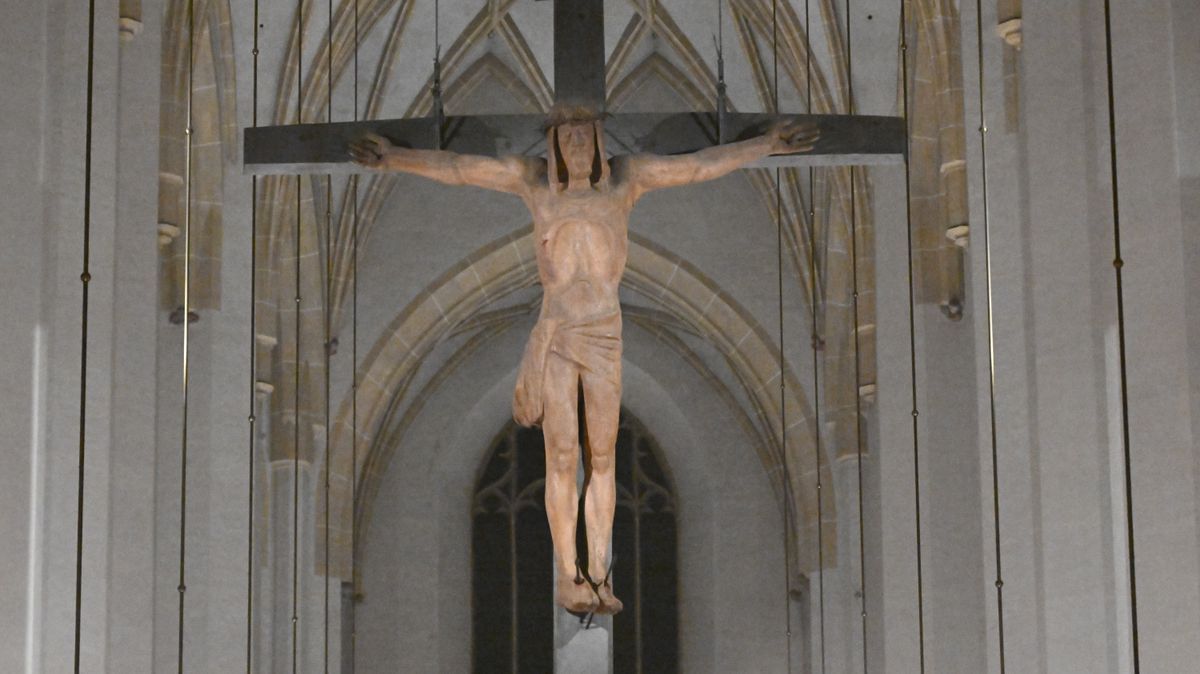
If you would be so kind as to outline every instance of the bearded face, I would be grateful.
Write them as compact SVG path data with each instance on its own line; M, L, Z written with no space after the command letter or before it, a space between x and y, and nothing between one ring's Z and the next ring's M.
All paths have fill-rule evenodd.
M571 178L576 180L586 179L591 175L595 158L595 133L594 124L590 122L574 122L561 125L557 128L558 142L562 160Z
M609 167L604 147L602 123L594 119L562 121L550 127L547 134L548 159L552 168L549 172L549 180L556 190L564 189L571 183L590 183L594 186L601 183L606 183L609 176Z

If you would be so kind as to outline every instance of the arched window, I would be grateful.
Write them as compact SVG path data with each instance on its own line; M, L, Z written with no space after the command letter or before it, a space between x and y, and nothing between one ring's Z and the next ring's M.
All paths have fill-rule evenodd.
M473 670L477 672L553 672L553 551L543 503L545 461L542 431L521 428L511 421L497 436L482 465L473 498L472 550ZM614 588L626 607L614 620L614 672L676 672L678 659L677 564L676 500L656 443L641 423L623 409L617 441L617 502L613 538L615 556Z

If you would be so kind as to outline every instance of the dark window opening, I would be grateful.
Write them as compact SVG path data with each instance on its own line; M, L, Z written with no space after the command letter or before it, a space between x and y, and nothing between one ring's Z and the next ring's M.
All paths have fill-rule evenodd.
M543 438L540 429L524 429L511 422L497 436L481 468L472 502L472 530L473 672L482 673L553 672L553 551L543 503L545 460ZM613 620L614 668L615 673L678 672L678 614L677 529L675 497L656 443L638 420L622 410L617 443L617 500L612 545L616 560L613 575L614 588L626 609Z

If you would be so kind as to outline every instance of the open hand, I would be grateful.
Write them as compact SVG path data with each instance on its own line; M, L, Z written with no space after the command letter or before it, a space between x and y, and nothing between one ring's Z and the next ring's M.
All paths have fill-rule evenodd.
M772 154L786 154L807 152L813 149L820 136L820 131L815 123L795 120L788 120L779 123L767 134L772 146Z
M385 138L372 132L351 142L349 148L349 153L355 163L370 169L381 169L385 167L387 155L394 150L393 144Z

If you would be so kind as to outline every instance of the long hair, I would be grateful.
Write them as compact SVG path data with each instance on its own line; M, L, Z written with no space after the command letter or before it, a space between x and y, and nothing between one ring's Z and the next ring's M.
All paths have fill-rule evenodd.
M545 125L545 130L547 137L547 176L553 192L562 191L569 180L569 174L561 156L557 131L562 124L587 122L592 125L594 140L594 153L590 181L593 187L607 185L611 174L605 147L603 125L603 115L589 108L581 106L557 106L549 112Z

